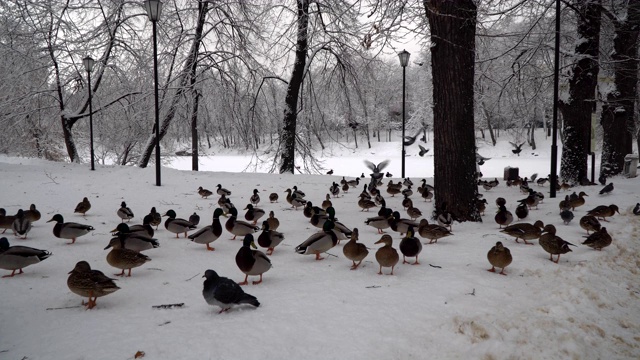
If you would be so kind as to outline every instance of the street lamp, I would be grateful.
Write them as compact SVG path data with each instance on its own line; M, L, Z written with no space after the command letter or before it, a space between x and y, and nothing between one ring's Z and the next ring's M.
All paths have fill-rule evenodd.
M82 60L85 68L87 72L88 80L88 85L89 107L90 132L90 147L91 167L91 171L95 170L94 144L93 139L93 133L92 110L92 102L91 79L91 74L95 60L89 56L87 56Z
M162 4L160 0L145 0L144 5L150 21L152 22L153 34L154 69L155 103L155 138L156 142L155 144L156 166L156 185L161 187L160 156L160 152L159 121L159 111L158 88L157 54L157 38L156 23L160 17L162 9Z
M554 88L553 95L554 93L553 108L553 121L552 126L553 130L552 135L551 160L550 181L551 185L550 192L550 198L556 198L556 187L558 182L557 177L557 124L559 100L559 57L560 35L560 0L556 0L555 23L555 38L554 61Z
M400 63L403 69L403 85L402 90L403 88L402 109L402 140L401 138L402 146L401 173L402 178L406 177L405 176L405 147L404 143L405 135L405 94L406 72L406 68L409 62L410 53L405 50L401 51L403 52L398 53Z

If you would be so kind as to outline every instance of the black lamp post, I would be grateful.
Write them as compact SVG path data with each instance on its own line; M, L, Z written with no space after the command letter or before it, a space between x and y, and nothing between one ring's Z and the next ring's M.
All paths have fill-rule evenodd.
M90 147L91 167L91 171L95 170L95 161L94 150L93 133L92 110L92 102L91 79L91 74L93 66L95 62L94 59L87 55L82 61L85 68L87 72L88 80L88 85L89 107L90 132Z
M161 163L160 156L159 119L158 81L157 60L157 38L156 23L160 17L162 9L162 4L160 0L145 0L144 5L150 21L152 22L153 34L154 69L155 103L155 138L156 142L155 144L156 166L156 185L161 187L161 176L160 167Z
M555 27L555 33L554 68L554 95L553 108L552 139L551 158L550 181L551 185L550 194L550 198L556 198L556 187L558 182L557 177L557 129L558 107L559 77L559 57L560 35L560 0L556 0Z
M402 109L402 137L401 141L402 145L401 173L402 178L406 177L405 176L405 147L404 143L405 135L405 95L406 73L406 67L409 63L410 53L405 50L401 51L403 52L398 53L400 63L403 69L403 83L402 90L403 88Z

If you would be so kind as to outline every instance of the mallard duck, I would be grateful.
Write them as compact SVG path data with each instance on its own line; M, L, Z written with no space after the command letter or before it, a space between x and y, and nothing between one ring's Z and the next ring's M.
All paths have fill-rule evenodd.
M394 186L389 185L388 187L387 185L387 190L386 190L388 194L389 194L393 197L395 197L395 195L401 193L401 190Z
M244 210L247 210L244 216L247 221L252 221L253 225L257 224L257 221L261 219L266 213L263 209L255 207L251 204L247 204Z
M128 249L125 244L127 240L127 236L126 232L119 232L117 238L119 241L110 244L104 249L112 248L110 252L107 254L106 259L108 264L114 267L122 270L122 272L114 275L119 276L125 276L125 270L129 269L127 277L131 277L131 270L142 265L147 262L151 261L151 258L134 250Z
M15 217L12 227L13 232L18 236L23 237L21 238L26 239L28 233L31 229L32 225L30 221L26 218L25 213L22 209L19 209Z
M640 203L637 203L633 209L632 212L635 215L640 215Z
M278 194L274 192L269 195L269 199L271 203L278 202L279 196Z
M476 205L479 213L484 216L487 204L487 200L485 199L476 199Z
M349 184L345 183L342 186L342 190L344 193L348 193L350 188Z
M111 247L115 248L122 246L121 237L125 237L124 248L138 252L160 247L157 239L148 236L148 233L144 232L131 232L131 227L124 223L120 223L115 229L110 232L115 233L116 237L112 238L109 243L104 249L105 250Z
M297 188L297 186L293 186L293 194L294 194L299 198L303 198L307 195L305 193Z
M411 219L412 220L416 220L416 219L421 217L422 216L422 212L418 209L414 207L411 204L411 206L407 208L407 214Z
M594 216L588 215L586 215L581 218L579 222L581 227L585 230L586 230L589 235L591 231L595 232L600 230L601 229L601 225L598 219Z
M333 173L333 169L331 169L325 173L328 175L332 175Z
M223 189L220 183L219 185L218 183L216 192L219 196L220 195L230 196L231 195L231 191L228 190L224 188Z
M13 224L15 220L15 216L7 215L6 216L6 211L4 208L0 208L0 228L4 229L2 230L3 235L5 233L7 229L12 229Z
M358 177L355 178L355 179L347 181L347 184L352 188L357 188L355 187L359 186L359 182L360 178Z
M286 189L285 191L287 194L286 201L293 206L291 207L297 209L298 207L305 206L307 202L307 201L301 198L297 197L297 195L293 194L291 189Z
M310 219L310 223L314 226L318 228L322 228L324 224L324 222L330 217L327 213L328 209L324 211L320 211L314 208L312 209L314 213Z
M165 221L164 226L168 231L176 234L176 238L179 238L179 233L184 233L184 237L187 238L187 232L191 230L196 229L196 226L187 220L180 218L176 218L176 214L174 210L170 209L163 216L169 217Z
M415 257L416 261L410 265L416 265L420 263L418 258L423 246L420 240L415 237L415 232L414 227L410 226L405 236L401 241L399 247L400 250L403 255L403 263L410 263L406 259L406 257Z
M358 195L358 197L362 197L368 200L371 200L372 198L372 194L369 192L367 184L363 184L363 188L362 192Z
M229 214L231 209L234 208L235 208L235 206L231 201L229 198L225 198L223 202L218 202L219 206L223 211L225 215L228 215Z
M499 232L515 237L515 241L518 242L518 239L523 239L524 243L528 245L532 245L534 244L526 241L529 240L538 239L543 231L544 225L543 221L537 220L534 224L526 223L519 223L507 226Z
M429 244L437 243L438 239L452 235L453 235L451 231L445 227L435 224L429 224L428 219L422 219L419 224L418 229L418 233L421 237L426 238L430 240Z
M203 284L203 296L207 304L218 306L222 309L218 313L226 312L234 306L242 304L248 304L258 308L261 305L255 297L244 292L241 287L234 281L225 277L221 277L213 270L210 269L205 271L204 277L206 278Z
M385 244L377 250L375 255L376 259L379 264L379 270L378 274L382 276L382 267L391 267L391 273L388 275L393 275L393 271L395 266L399 261L399 255L397 250L392 247L393 240L391 236L387 234L385 234L376 242L373 244Z
M575 208L584 205L586 201L586 199L584 199L584 196L589 196L583 191L581 191L578 195L578 197L573 199L570 199L569 204L573 211L575 211Z
M529 213L529 208L526 203L522 203L518 205L515 210L516 217L519 219L517 220L521 220L527 217Z
M491 248L487 255L488 260L493 267L487 271L494 272L496 267L502 268L501 269L500 275L507 275L504 270L512 261L512 256L509 249L503 246L503 244L499 241Z
M133 234L138 234L151 238L154 236L154 230L151 225L152 219L151 215L149 214L143 218L143 224L138 224L130 226L128 226L129 228L129 232ZM111 231L112 233L115 231Z
M3 278L12 277L19 271L17 274L22 274L23 270L22 269L30 265L38 263L46 259L52 255L49 251L23 246L10 246L8 239L3 236L0 240L0 268L13 271L10 275L4 275Z
M570 210L566 209L560 212L560 214L561 219L562 219L564 224L567 225L573 220L574 216L573 212Z
M339 185L335 182L334 181L331 187L330 186L330 191L333 197L338 197L340 193L340 189Z
M41 213L36 209L36 205L35 204L31 204L29 210L25 211L25 216L29 221L33 222L37 221L41 219Z
M300 254L307 255L316 255L315 260L323 260L324 258L320 256L320 254L327 251L337 245L338 241L337 235L333 230L335 225L330 219L324 222L322 231L313 234L302 243L295 248L295 251Z
M277 246L284 240L284 235L281 233L271 229L268 220L262 221L262 233L258 237L257 241L260 246L267 249L266 255L272 255L275 248Z
M537 210L539 202L539 198L535 195L530 192L526 199L522 199L517 201L522 205L522 204L526 205L529 209L531 209L535 206Z
M500 229L503 226L508 226L513 220L513 216L510 211L509 212L503 204L499 209L494 218L496 223L500 225Z
M207 189L204 189L201 185L197 190L198 194L203 198L206 199L214 193Z
M394 211L391 218L388 220L390 227L393 231L399 232L401 235L406 233L409 227L412 226L415 228L418 228L419 224L414 221L409 219L401 218L398 211Z
M53 233L55 237L59 238L68 239L72 240L71 244L75 243L77 237L85 235L95 229L91 226L72 222L65 223L62 214L56 214L47 222L56 222L53 229Z
M266 220L269 224L269 229L273 231L277 230L280 225L280 221L275 216L274 211L271 211L270 210L268 219Z
M343 253L345 257L353 262L353 265L351 266L351 270L356 270L359 266L363 260L367 256L369 252L366 246L362 243L358 243L359 237L359 233L358 228L353 228L350 240L343 246Z
M125 220L129 221L129 220L134 218L134 214L131 209L127 206L126 202L122 201L120 207L117 211L117 214L121 219L123 223Z
M326 214L326 212L324 209L314 206L312 202L311 201L307 201L303 209L303 214L305 217L310 219L316 212L320 214Z
M604 187L604 188L600 190L599 194L602 195L611 193L614 189L614 187L613 183L610 183L605 186Z
M358 200L358 205L361 209L361 211L362 211L366 210L367 212L370 211L368 210L377 206L374 201L366 199L365 197L361 196L359 202Z
M539 243L544 250L550 254L550 260L556 263L558 263L561 254L573 251L569 247L574 245L564 240L556 235L556 229L554 225L548 224L544 226L543 232L539 238ZM553 255L559 255L555 261L553 259Z
M495 202L498 208L500 208L502 206L506 206L506 199L505 199L501 197L497 197L499 198L496 198Z
M428 188L424 188L421 194L421 198L424 199L425 203L427 201L432 201L432 200L434 196L433 192Z
M323 201L321 205L322 209L326 210L327 208L332 206L332 203L330 199L330 194L326 194L325 200Z
M161 214L157 212L155 207L152 207L149 214L148 214L151 218L149 223L151 226L155 226L157 231L158 226L162 223Z
M235 236L231 240L235 240L236 236L242 236L256 232L260 229L256 226L246 222L237 220L237 211L235 208L231 208L229 213L230 217L225 224L225 229Z
M609 246L612 242L612 237L607 233L606 227L602 227L601 229L589 235L586 239L582 244L590 247L596 250L602 250L602 248Z
M91 206L91 204L87 197L84 197L82 201L80 203L79 202L75 208L74 213L81 213L84 217L89 210L90 210Z
M200 221L200 217L195 211L191 216L190 214L188 221L192 223L194 225L198 226Z
M70 275L67 280L67 285L72 292L83 297L89 297L86 304L83 299L82 304L86 306L87 309L91 309L95 307L97 298L110 294L120 289L115 283L113 279L107 277L100 271L96 270L92 270L88 262L84 261L80 261L75 266L73 270L69 272Z
M413 195L413 189L412 191L410 184L408 187L402 190L401 189L401 193L404 197L405 196L409 197Z
M260 202L260 199L259 192L257 189L253 189L253 194L250 198L250 203L255 206L256 205Z
M253 285L261 284L262 280L263 274L269 270L272 266L271 262L267 255L260 251L251 249L252 247L255 249L257 248L252 234L246 234L244 238L242 247L239 250L236 255L235 261L239 269L246 275L244 281L239 283L239 285L248 285L248 276L260 276L259 280L253 282Z
M392 211L384 207L378 212L378 216L367 218L364 223L377 229L378 234L384 234L383 230L389 228L390 224L389 220L392 216ZM386 212L382 212L383 209Z
M220 208L215 208L213 215L212 224L204 227L192 234L187 237L195 243L201 244L205 244L208 251L215 251L215 248L211 247L210 244L219 238L222 233L222 226L219 217L223 215L223 210Z
M605 219L607 218L605 217L612 217L617 211L619 214L619 208L615 205L613 204L608 206L602 205L598 206L595 208L587 212L587 215L590 215L595 217L599 219L602 218L603 221L609 221Z
M406 195L405 194L401 204L405 210L406 209L412 206L413 206L413 201Z
M332 231L336 234L338 241L338 245L341 240L349 239L352 234L352 230L348 227L342 223L338 221L335 217L335 208L331 207L327 209L327 213L328 219L333 223L333 227ZM324 222L322 226L324 227ZM322 219L319 221L322 222Z

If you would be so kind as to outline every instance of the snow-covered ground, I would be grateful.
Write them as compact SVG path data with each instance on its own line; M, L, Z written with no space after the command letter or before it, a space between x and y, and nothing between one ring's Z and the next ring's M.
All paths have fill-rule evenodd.
M200 173L163 167L161 188L155 186L155 169L99 165L93 173L86 164L64 164L24 158L0 157L0 170L3 187L0 204L10 215L34 202L43 214L25 241L5 233L11 244L47 249L54 255L43 262L26 268L23 275L0 279L0 359L132 359L137 351L144 351L148 359L629 359L640 359L640 241L640 218L630 211L639 200L640 178L614 177L615 190L609 195L598 195L601 185L574 189L588 193L586 205L575 210L576 219L565 227L558 216L558 203L566 194L560 191L556 200L548 197L549 186L539 188L548 198L524 220L555 224L561 237L577 246L555 265L539 245L527 246L500 232L494 218L496 197L505 197L510 211L523 196L517 188L509 188L501 178L505 166L519 167L521 176L549 173L549 143L539 138L536 152L526 146L520 157L513 155L506 140L495 147L481 145L480 154L493 158L481 167L485 176L501 180L500 186L484 193L489 203L483 223L454 223L454 235L440 240L436 245L425 245L418 266L397 265L394 276L378 275L374 243L381 237L363 221L376 213L361 212L356 202L359 188L332 200L341 222L360 229L360 240L372 249L359 270L349 271L350 263L342 254L343 243L330 250L324 261L294 253L294 248L318 229L286 203L284 190L297 185L315 205L320 205L332 182L368 172L361 160L379 161L392 159L388 169L398 181L400 143L373 143L374 149L347 149L335 146L319 155L334 175L287 175L240 172L250 161L241 155L203 158ZM89 311L80 306L81 298L67 289L66 280L75 263L83 259L109 276L119 271L105 262L110 232L121 220L115 214L123 200L133 209L138 224L153 205L162 213L172 208L184 219L195 211L202 216L201 226L207 225L217 205L217 195L204 200L195 191L200 185L213 191L218 183L232 191L231 201L242 210L256 187L260 192L262 209L275 211L286 239L271 256L273 268L265 274L263 284L244 286L244 290L260 299L259 309L241 307L222 314L205 302L201 293L204 270L211 269L238 282L245 278L233 260L242 243L225 232L213 245L216 251L175 236L161 226L156 235L162 246L145 252L153 261L133 270L133 276L116 280L121 290L97 300L97 307ZM599 252L580 244L585 234L577 220L596 205L618 204L620 211L605 225L613 237L613 244ZM96 230L70 245L52 235L53 224L45 222L58 212L68 221L91 224ZM487 251L500 240L512 251L513 263L506 268L507 277L488 272ZM433 175L431 154L419 158L416 146L408 148L407 173L415 182ZM73 214L74 206L86 195L93 205L85 217ZM414 196L415 205L429 215L434 205ZM388 206L403 213L400 197L386 196ZM184 303L182 308L157 310L152 305ZM171 166L189 169L190 158L179 158ZM272 191L281 195L279 203L269 203L267 197ZM394 245L397 249L401 236L393 232Z

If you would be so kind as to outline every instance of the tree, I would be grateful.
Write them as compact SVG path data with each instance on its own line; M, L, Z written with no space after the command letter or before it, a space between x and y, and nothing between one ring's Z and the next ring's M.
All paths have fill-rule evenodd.
M474 120L474 85L475 41L477 9L473 0L448 1L444 0L423 0L431 31L431 57L433 84L434 122L434 181L436 190L436 208L440 211L445 207L458 221L482 221L475 202L478 192L476 182Z

